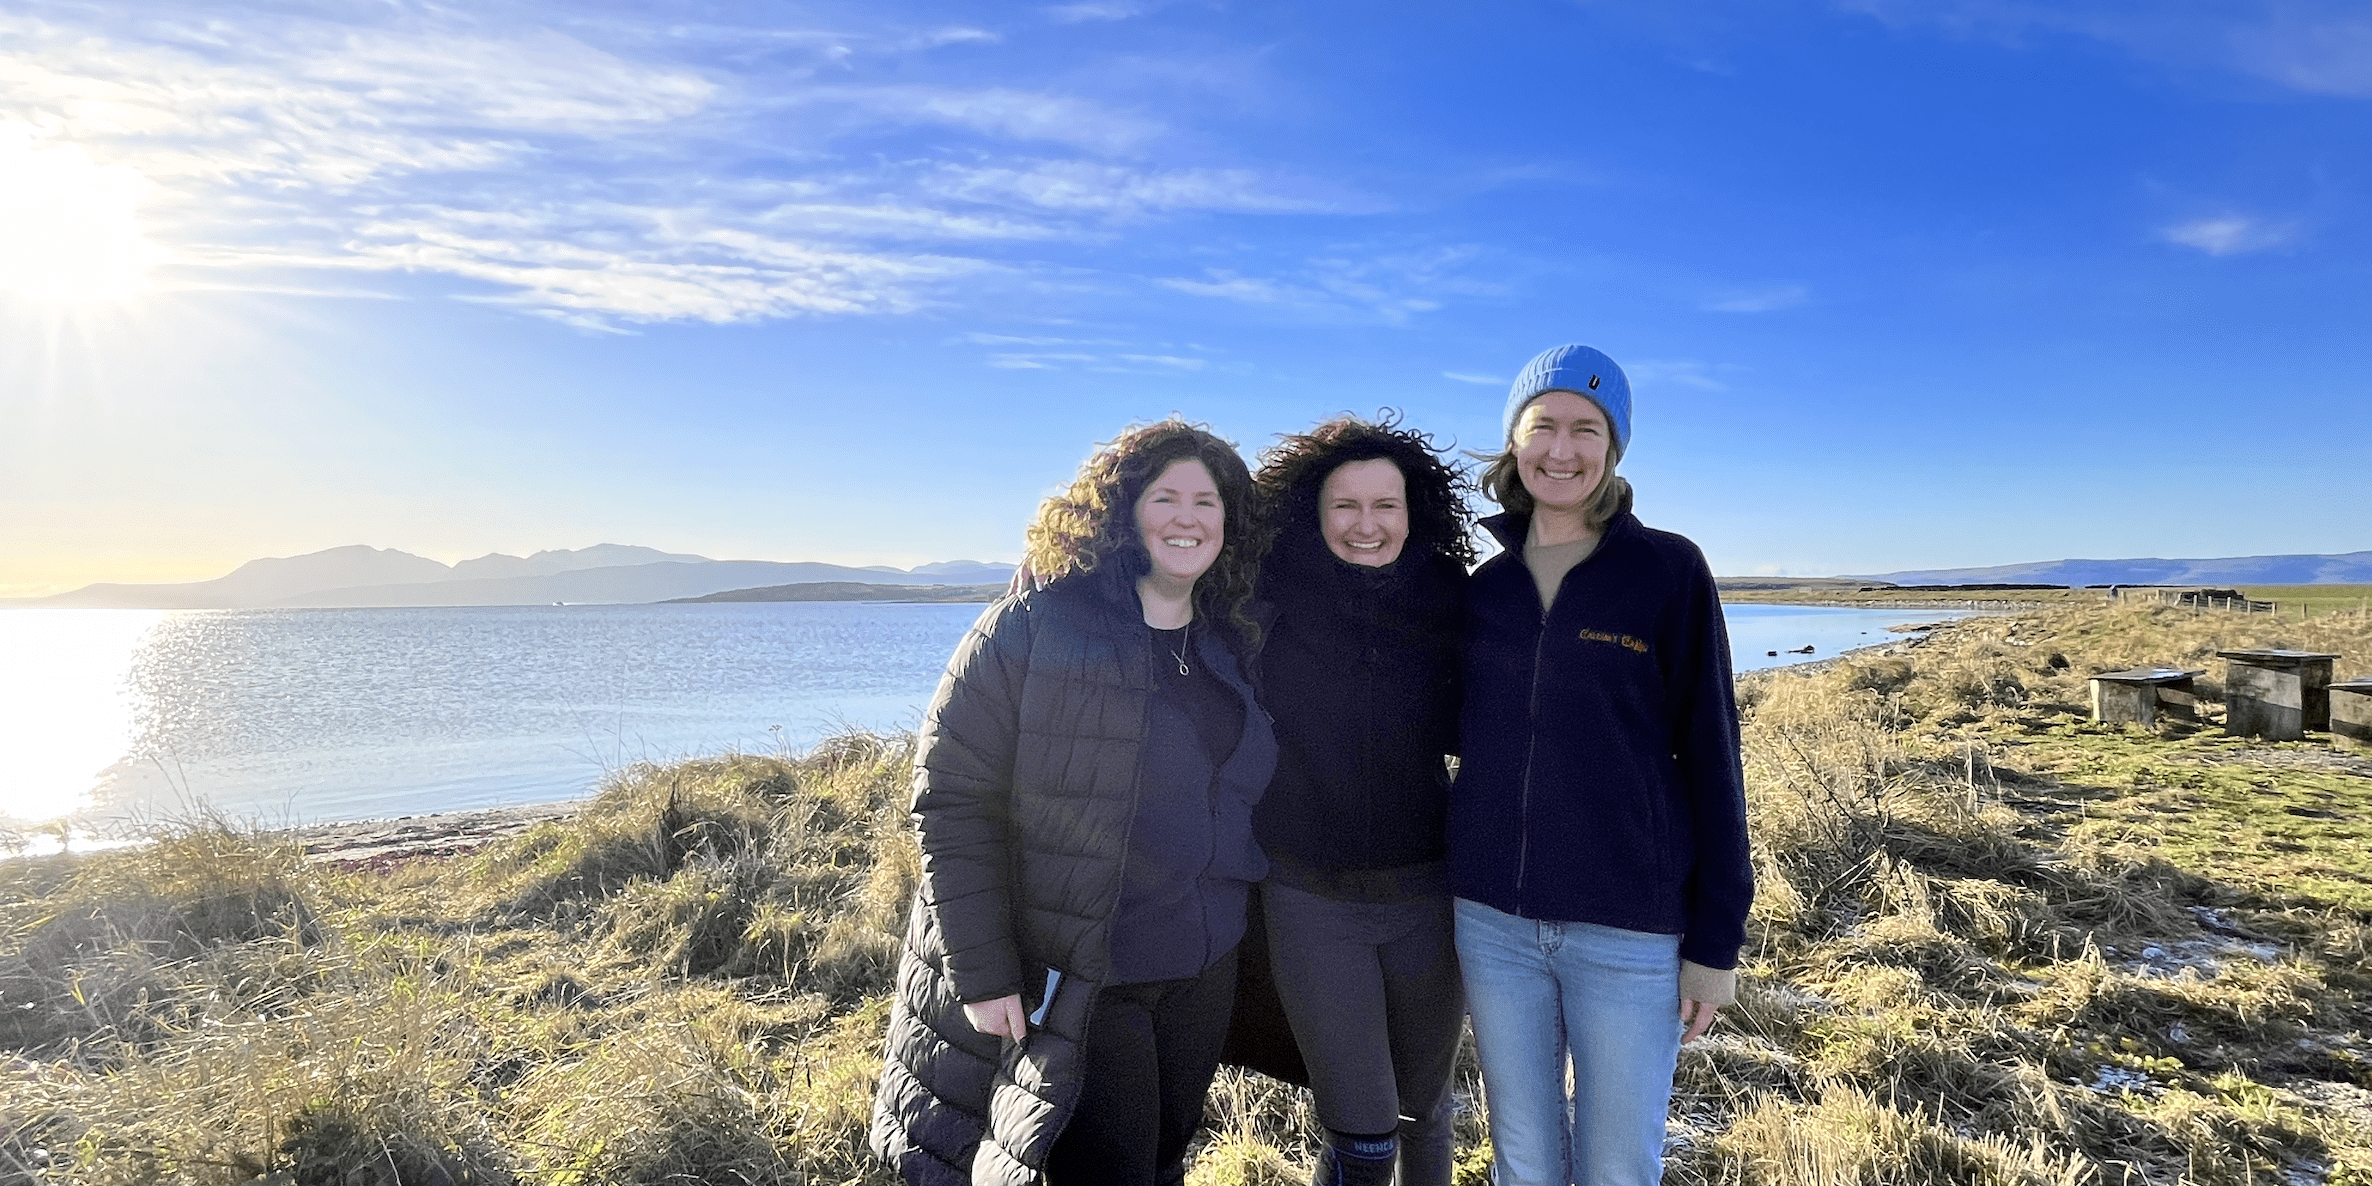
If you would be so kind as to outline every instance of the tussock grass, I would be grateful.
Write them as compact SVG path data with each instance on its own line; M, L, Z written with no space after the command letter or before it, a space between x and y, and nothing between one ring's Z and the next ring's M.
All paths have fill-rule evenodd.
M577 820L532 831L465 859L416 863L385 874L340 874L305 866L297 846L208 826L142 850L9 863L0 918L0 1015L11 1060L0 1068L0 1182L381 1183L883 1182L861 1141L887 1013L884 992L918 862L905 818L911 740L849 734L797 759L739 756L623 772Z
M1679 1067L1668 1182L1736 1186L2372 1183L2372 750L2326 739L2271 745L2221 737L2218 647L2293 645L2372 660L2372 626L2344 612L2280 619L2071 600L2026 614L1962 622L1919 642L1741 681L1759 894L1739 1003ZM898 935L919 864L906 814L911 740L849 734L800 757L735 756L624 771L580 815L460 857L362 873L308 866L292 843L197 826L146 849L0 863L0 1183L888 1183L862 1149ZM1215 1088L1196 1186L1304 1182L1316 1148L1307 1096L1258 1076L1227 1070ZM2086 675L2148 662L2208 667L2203 724L2152 733L2084 720ZM1461 1186L1487 1182L1489 1149L1471 1051L1458 1080Z
M2372 626L2342 614L2281 621L2142 604L2070 605L1956 624L1919 643L1743 681L1750 799L1762 884L1742 1003L1730 1034L1684 1054L1679 1109L1720 1131L1674 1160L1673 1179L1710 1182L2372 1182L2372 1140L2364 1122L2372 1010L2362 955L2372 908L2372 763L2347 742L2255 743L2220 737L2220 647L2295 645L2372 659ZM2095 671L2163 662L2205 667L2206 722L2162 735L2094 726L2083 717L2084 680Z

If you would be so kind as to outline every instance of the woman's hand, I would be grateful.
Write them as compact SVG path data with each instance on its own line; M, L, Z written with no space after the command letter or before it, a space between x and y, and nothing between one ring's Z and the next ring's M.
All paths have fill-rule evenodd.
M1703 1001L1683 997L1680 1002L1680 1018L1687 1027L1681 1039L1683 1044L1703 1036L1711 1027L1720 1007Z
M1684 1044L1700 1037L1710 1030L1719 1008L1735 1003L1737 974L1734 969L1715 969L1682 960L1679 979L1679 1016L1686 1028L1682 1040Z
M1018 994L1013 994L984 1002L963 1004L963 1010L967 1021L979 1032L1018 1041L1025 1037L1027 1022L1021 998Z

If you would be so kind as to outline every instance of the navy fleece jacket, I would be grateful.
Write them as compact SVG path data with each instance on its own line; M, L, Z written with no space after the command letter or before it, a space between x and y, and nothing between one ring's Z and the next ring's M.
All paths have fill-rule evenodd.
M1547 613L1522 555L1529 517L1507 513L1482 521L1506 549L1475 570L1468 589L1459 772L1451 793L1448 848L1455 894L1521 917L1589 923L1682 936L1681 957L1716 970L1735 967L1753 894L1735 704L1726 631L1712 575L1699 549L1680 535L1648 529L1627 513L1608 525L1600 547L1566 575Z

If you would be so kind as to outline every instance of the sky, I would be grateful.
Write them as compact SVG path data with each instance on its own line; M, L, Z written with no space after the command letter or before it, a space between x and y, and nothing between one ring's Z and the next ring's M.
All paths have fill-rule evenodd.
M1370 3L680 3L0 3L0 596L42 595L95 581L204 580L249 559L361 542L445 559L622 542L722 557L883 564L1014 557L1033 507L1124 425L1179 413L1256 450L1331 415L1391 410L1460 450L1499 446L1505 384L1540 349L1586 341L1623 363L1637 391L1629 475L1643 521L1693 537L1724 575L1867 573L2083 556L2207 556L2372 549L2372 17L2360 4L1945 0Z

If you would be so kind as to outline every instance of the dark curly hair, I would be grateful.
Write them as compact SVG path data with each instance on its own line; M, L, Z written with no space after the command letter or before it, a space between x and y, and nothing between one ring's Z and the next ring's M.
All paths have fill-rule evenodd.
M1149 484L1173 463L1188 459L1201 461L1217 484L1222 504L1223 542L1217 558L1194 586L1195 611L1200 619L1232 625L1248 652L1258 648L1262 633L1249 612L1257 581L1259 546L1255 489L1247 467L1234 445L1203 427L1173 418L1127 430L1086 459L1067 492L1045 499L1026 533L1025 559L1030 569L1048 583L1075 574L1100 574L1125 590L1150 571L1151 559L1134 523L1134 506Z
M1447 462L1429 435L1402 427L1400 412L1386 408L1372 421L1345 415L1304 432L1280 436L1278 443L1263 451L1256 480L1268 509L1263 553L1287 532L1316 535L1320 532L1319 498L1325 478L1346 463L1379 458L1392 462L1401 473L1407 490L1411 546L1472 566L1476 548L1469 532L1465 495L1472 488L1463 470Z

